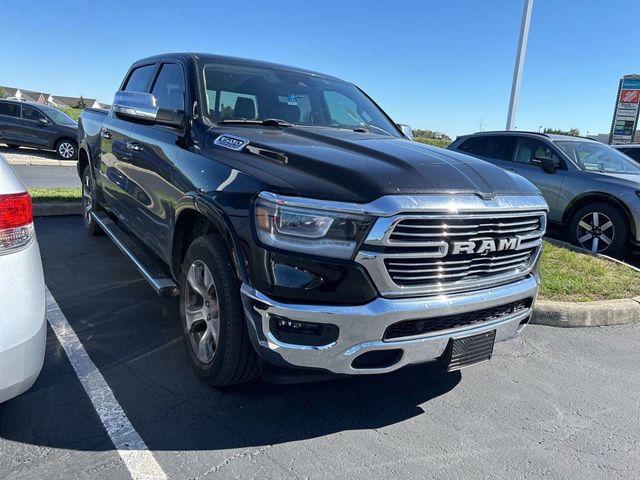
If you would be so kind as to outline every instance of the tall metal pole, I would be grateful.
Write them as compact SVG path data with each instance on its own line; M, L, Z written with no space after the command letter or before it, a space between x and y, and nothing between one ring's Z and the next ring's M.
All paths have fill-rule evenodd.
M515 118L519 96L521 82L521 78L523 69L528 38L530 21L533 4L533 0L525 0L518 48L514 71L512 87L508 114L506 128L508 130L514 130Z

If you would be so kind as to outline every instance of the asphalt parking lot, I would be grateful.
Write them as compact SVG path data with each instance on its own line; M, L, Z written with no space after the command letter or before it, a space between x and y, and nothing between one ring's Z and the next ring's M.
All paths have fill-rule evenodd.
M281 386L259 382L221 392L204 385L191 371L180 335L176 300L158 298L107 237L91 238L84 234L81 217L50 217L36 220L48 289L134 427L168 478L394 478L505 479L549 478L576 479L633 479L640 470L639 419L640 395L640 326L570 329L530 326L519 339L496 345L496 355L490 362L452 374L418 366L391 374L318 383ZM55 334L49 329L45 367L31 391L0 406L0 479L58 478L125 479L131 475L112 443Z

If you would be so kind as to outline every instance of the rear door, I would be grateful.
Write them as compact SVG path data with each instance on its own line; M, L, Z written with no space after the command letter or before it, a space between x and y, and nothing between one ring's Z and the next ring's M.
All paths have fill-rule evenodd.
M56 126L37 109L31 106L23 105L20 122L20 129L24 138L24 143L36 147L47 147L52 145L55 139L56 131Z
M100 133L101 137L101 149L99 171L97 181L104 194L104 201L107 208L116 214L120 222L130 227L132 220L132 214L129 203L130 195L138 190L138 186L130 181L128 177L130 168L131 151L128 147L129 136L133 123L118 117L111 111L105 120ZM129 73L124 87L125 91L146 91L150 85L157 67L156 63L136 67Z
M15 143L21 146L24 139L19 131L20 121L20 116L21 104L0 101L0 142L7 143Z
M129 189L127 202L132 213L131 229L163 258L168 258L171 231L170 227L174 217L174 206L182 196L182 192L173 185L174 162L181 153L180 141L184 133L183 128L179 128L154 124L133 123L128 141L130 152L129 164L125 172L128 180L135 188ZM156 99L159 108L179 111L184 113L187 104L186 73L184 66L180 63L166 62L160 65L149 91Z
M565 162L556 152L551 146L546 143L536 139L528 137L519 137L515 146L511 162L505 162L505 168L509 168L519 174L525 177L540 189L550 209L550 218L558 218L556 210L558 205L558 200L562 193L563 186L567 173L567 167ZM554 158L559 166L554 173L549 173L545 171L539 166L532 163L535 158Z

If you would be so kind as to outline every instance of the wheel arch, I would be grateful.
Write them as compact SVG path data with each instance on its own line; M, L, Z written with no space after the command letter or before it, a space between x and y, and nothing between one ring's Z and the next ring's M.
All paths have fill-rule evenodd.
M211 199L206 199L199 195L194 194L183 197L178 204L175 213L170 251L170 269L175 279L179 277L183 259L190 244L197 237L206 234L219 234L226 246L234 267L238 281L248 282L244 259L239 242L235 234L230 220L219 205L215 204Z
M591 203L602 202L610 204L621 210L627 220L630 232L634 238L635 236L636 226L633 215L625 203L616 197L608 193L602 192L587 192L575 198L567 207L563 215L562 222L563 224L567 225L576 211L586 205Z

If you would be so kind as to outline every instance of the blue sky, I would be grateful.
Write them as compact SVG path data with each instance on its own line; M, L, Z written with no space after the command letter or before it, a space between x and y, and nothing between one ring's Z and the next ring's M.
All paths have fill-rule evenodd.
M168 51L200 51L267 60L317 70L349 80L361 86L398 122L445 132L453 136L479 130L481 121L484 130L504 129L523 4L521 0L377 1L220 1L110 0L106 2L3 0L3 12L19 12L14 21L4 16L0 30L0 84L64 95L82 95L110 102L129 64L141 57ZM540 125L557 128L580 128L583 134L609 131L618 79L625 74L640 73L639 33L640 3L636 0L601 1L591 0L535 0L516 126L521 130L537 130Z

